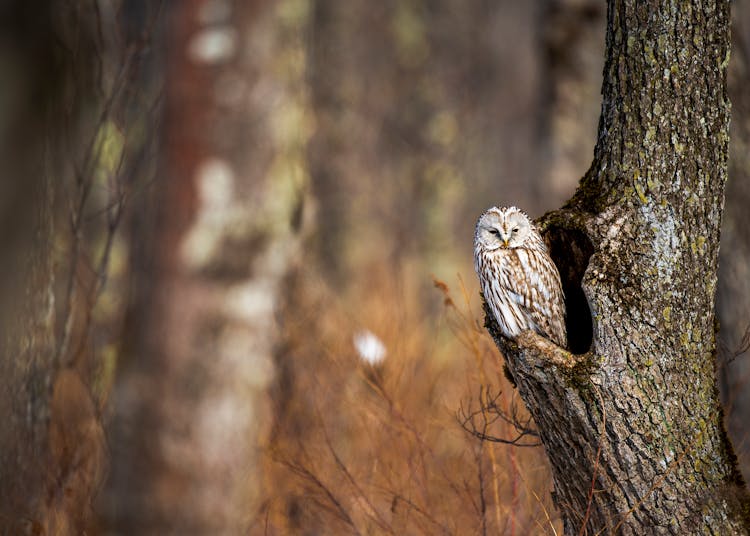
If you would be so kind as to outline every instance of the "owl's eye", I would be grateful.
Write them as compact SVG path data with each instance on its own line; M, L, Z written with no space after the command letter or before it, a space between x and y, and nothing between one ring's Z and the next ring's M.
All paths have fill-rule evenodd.
M493 228L494 229L490 229L490 233L496 236L500 235L498 230Z
M512 230L512 234L518 233L519 229L518 227L514 227Z

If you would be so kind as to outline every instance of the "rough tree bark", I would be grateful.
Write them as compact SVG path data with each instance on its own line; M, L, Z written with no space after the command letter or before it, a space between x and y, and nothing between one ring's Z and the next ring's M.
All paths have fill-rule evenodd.
M567 300L570 353L527 331L515 343L502 338L490 319L487 326L506 357L508 369L536 422L554 471L554 497L564 519L566 534L685 534L746 534L749 516L748 503L723 424L714 378L715 335L714 308L720 227L727 170L729 104L726 94L726 70L729 58L729 1L639 2L632 0L609 0L608 5L602 112L594 160L573 197L561 210L547 214L540 222L562 274Z

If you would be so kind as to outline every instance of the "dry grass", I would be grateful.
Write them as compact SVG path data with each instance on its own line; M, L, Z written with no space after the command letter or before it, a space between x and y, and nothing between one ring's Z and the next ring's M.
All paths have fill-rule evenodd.
M495 408L510 413L518 398L502 372L501 359L478 319L478 295L456 280L453 293L444 282L407 284L421 279L404 268L395 278L390 271L374 269L364 278L367 284L338 295L308 273L291 281L294 302L287 304L284 319L284 345L279 350L279 375L275 392L275 422L264 449L264 501L252 524L252 534L560 534L560 522L550 500L551 479L542 447L516 447L480 439L463 428L458 409L471 412L494 398ZM360 329L369 329L384 341L388 353L381 365L371 365L358 358L351 336ZM519 434L512 425L495 415L478 413L474 424L490 437L513 438ZM433 303L432 313L424 309L423 303Z

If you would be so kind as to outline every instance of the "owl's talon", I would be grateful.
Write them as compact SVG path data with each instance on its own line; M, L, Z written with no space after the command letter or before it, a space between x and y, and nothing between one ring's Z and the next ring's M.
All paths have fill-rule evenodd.
M516 339L519 349L523 351L532 351L547 363L568 369L574 368L585 360L585 356L579 356L568 351L542 336L530 330L526 330L519 335Z

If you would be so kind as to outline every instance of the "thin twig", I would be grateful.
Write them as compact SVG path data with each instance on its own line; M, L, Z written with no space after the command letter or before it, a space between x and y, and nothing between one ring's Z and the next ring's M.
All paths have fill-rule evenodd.
M480 387L479 400L479 409L472 411L472 403L470 399L467 410L462 403L457 411L456 418L460 426L469 433L482 441L511 445L521 447L535 447L540 446L541 442L527 442L526 437L538 437L538 432L530 427L531 417L522 422L518 417L517 408L513 407L511 415L507 415L501 407L497 404L497 400L502 396L502 391L491 397L489 393L489 388ZM488 433L490 426L495 423L498 419L502 420L513 427L519 433L513 438L506 438L494 436ZM481 416L481 425L477 426L476 418Z
M528 484L519 471L519 476L527 491L531 493L541 508L550 527L554 535L554 536L558 536L556 529L547 509L539 496Z
M447 527L439 522L434 518L426 511L415 503L409 499L400 494L396 494L393 498L393 503L391 504L396 504L398 501L406 503L413 510L421 515L424 519L428 521L432 524L439 528L442 533L450 533Z
M370 517L384 530L392 534L393 530L364 492L354 478L344 462L342 461L332 444L324 423L321 427L326 445L336 464L339 469L344 475L356 492L365 502L370 511L374 512L374 516L366 512L369 518ZM319 419L322 424L323 421L319 413Z
M327 507L326 510L330 511L338 518L349 526L357 534L361 534L354 522L342 504L328 487L308 468L298 463L294 463L288 460L277 460L289 469L295 474L314 485L316 488L322 492L334 507L333 511ZM326 505L319 503L321 507ZM315 498L311 497L312 501Z
M476 451L475 457L478 473L480 505L480 516L483 536L487 536L486 511L486 503L484 495L484 474L481 454L483 444L480 443Z

